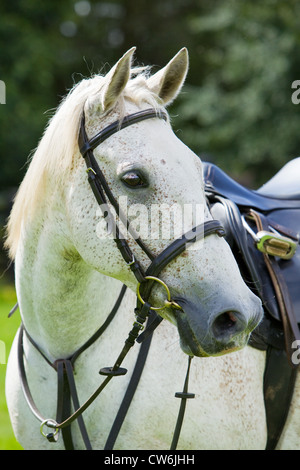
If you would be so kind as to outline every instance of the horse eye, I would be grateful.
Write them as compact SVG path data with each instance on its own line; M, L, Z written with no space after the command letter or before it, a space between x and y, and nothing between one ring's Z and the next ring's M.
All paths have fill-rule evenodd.
M147 182L144 179L141 174L140 174L137 172L131 171L122 176L121 180L128 186L132 188L142 187L146 187L147 186Z

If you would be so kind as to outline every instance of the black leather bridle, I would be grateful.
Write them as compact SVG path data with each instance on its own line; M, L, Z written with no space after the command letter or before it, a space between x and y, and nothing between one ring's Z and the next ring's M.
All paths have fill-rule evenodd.
M77 419L86 448L92 449L83 420L82 414L98 396L113 377L126 374L127 370L120 367L125 357L136 341L142 344L137 362L138 372L134 373L126 394L107 441L105 448L112 448L134 393L146 359L150 344L152 332L158 325L163 318L153 312L159 309L154 307L148 302L153 285L157 282L163 285L167 292L167 301L161 308L168 306L180 308L171 298L169 288L158 277L162 270L174 259L186 250L187 245L214 233L222 237L226 234L220 222L216 220L209 220L197 226L174 241L155 257L149 249L139 237L131 233L130 223L122 212L93 154L93 150L108 138L122 129L148 119L158 118L167 121L167 115L165 111L151 108L126 116L120 121L116 121L106 127L89 140L85 128L85 116L82 117L78 142L80 151L86 163L89 183L96 199L101 208L114 224L114 240L125 262L130 268L139 283L137 303L135 310L136 319L120 354L112 367L105 367L100 370L100 374L107 377L84 404L80 406L77 394L73 372L74 363L78 356L101 336L116 314L124 296L127 287L123 286L114 307L104 323L92 337L69 358L57 360L52 364L41 351L39 347L22 325L19 332L18 353L18 360L22 387L27 402L32 412L41 423L41 432L51 442L56 442L59 429L63 431L64 442L67 449L72 449L73 445L70 430L70 424ZM57 419L45 419L36 407L29 388L24 365L23 337L24 333L49 364L57 371L58 382ZM150 265L145 272L133 253L127 241L122 235L117 221L110 212L108 202L112 205L121 221L150 260ZM183 413L186 399L193 397L187 391L188 371L183 392L175 395L182 399ZM172 447L176 448L183 416L180 411ZM44 433L45 426L49 428L54 432ZM71 415L71 397L75 411ZM145 330L141 332L148 317L148 324Z

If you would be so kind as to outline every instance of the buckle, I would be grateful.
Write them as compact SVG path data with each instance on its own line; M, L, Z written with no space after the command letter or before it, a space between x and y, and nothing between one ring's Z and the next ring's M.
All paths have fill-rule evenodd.
M41 422L40 429L41 434L45 437L51 442L56 442L58 438L58 434L59 430L58 425L53 419L47 419ZM44 431L44 426L53 429L53 432L49 433L46 434Z
M291 259L295 253L297 247L297 243L291 239L271 232L265 231L260 231L256 233L256 246L258 250L262 252L272 256L276 256L286 260Z
M276 231L272 227L268 227L273 231L265 231L263 230L256 233L253 231L247 222L245 217L243 214L242 218L242 222L244 227L252 237L258 250L264 253L272 256L276 256L281 258L287 260L291 259L295 253L299 242L290 238L282 235Z

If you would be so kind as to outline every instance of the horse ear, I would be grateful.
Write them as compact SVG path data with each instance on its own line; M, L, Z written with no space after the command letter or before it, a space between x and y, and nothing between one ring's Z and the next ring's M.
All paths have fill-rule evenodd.
M180 91L185 80L188 69L188 52L186 48L182 48L168 64L162 69L147 80L147 84L150 90L159 96L165 106L170 104L176 97Z
M102 109L104 113L111 108L119 97L121 93L125 87L130 77L131 63L132 56L136 48L134 46L123 55L123 56L115 65L107 75L105 79L106 81L102 94Z

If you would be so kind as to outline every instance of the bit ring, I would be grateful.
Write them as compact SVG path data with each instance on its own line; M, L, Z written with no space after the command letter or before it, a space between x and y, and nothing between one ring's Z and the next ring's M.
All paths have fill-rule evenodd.
M47 419L42 422L40 427L40 431L43 436L47 438L48 435L44 433L43 429L45 425L50 428L54 429L53 437L57 435L59 431L59 429L55 420L51 419Z
M171 301L171 296L170 291L168 287L165 282L158 278L153 276L147 276L146 275L145 280L152 280L156 282L157 282L164 287L167 293L167 299L162 307L150 307L150 310L161 310L165 308L166 307L166 303L170 303ZM137 296L141 303L143 304L145 303L144 299L142 299L140 292L140 287L141 283L139 283L137 289Z

